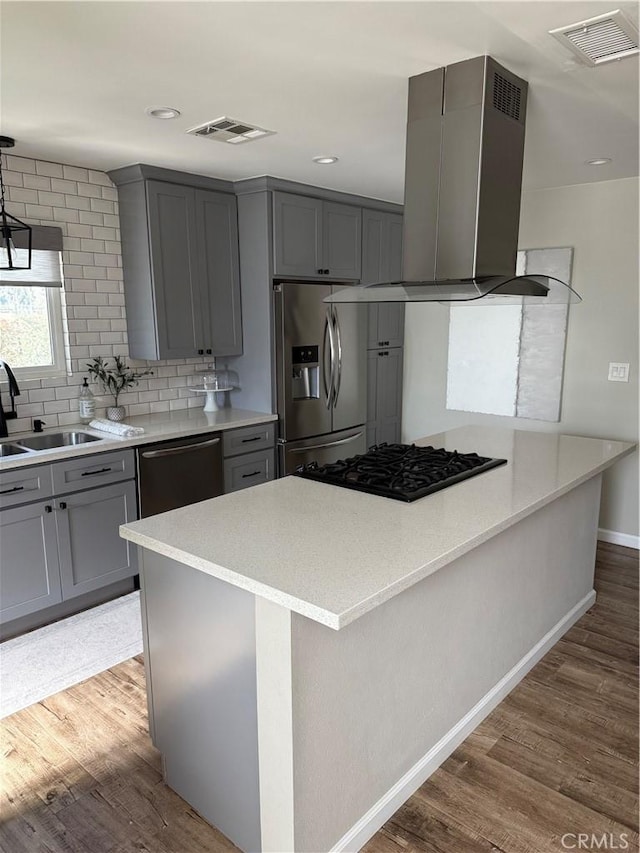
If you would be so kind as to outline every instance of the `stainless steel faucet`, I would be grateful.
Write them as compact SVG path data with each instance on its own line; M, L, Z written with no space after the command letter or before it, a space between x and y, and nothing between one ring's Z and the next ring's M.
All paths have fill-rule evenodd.
M7 412L4 411L0 396L0 437L8 437L8 431L7 420L14 419L18 416L15 407L15 398L21 394L14 374L8 363L0 358L0 367L4 367L8 378L8 389L11 402L11 410Z

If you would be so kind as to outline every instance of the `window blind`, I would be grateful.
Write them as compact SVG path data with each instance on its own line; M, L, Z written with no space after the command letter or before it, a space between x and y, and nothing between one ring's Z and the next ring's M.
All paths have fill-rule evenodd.
M20 270L0 270L0 285L17 286L62 287L63 281L61 256L62 246L62 233L60 228L49 226L32 226L32 249L31 268ZM17 263L26 262L27 250L20 245L21 235L18 231L15 242Z

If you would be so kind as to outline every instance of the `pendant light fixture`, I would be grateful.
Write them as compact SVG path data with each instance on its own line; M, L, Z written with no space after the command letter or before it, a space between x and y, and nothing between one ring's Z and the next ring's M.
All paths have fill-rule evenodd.
M0 270L22 270L31 268L32 242L32 230L30 226L8 213L5 206L5 191L2 173L2 154L0 150ZM0 149L14 147L15 142L13 138L0 135Z

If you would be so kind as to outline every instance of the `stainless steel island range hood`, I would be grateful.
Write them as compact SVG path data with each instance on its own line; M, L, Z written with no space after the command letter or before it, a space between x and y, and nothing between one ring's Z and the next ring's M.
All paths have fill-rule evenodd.
M540 303L579 301L580 297L567 284L541 274L516 275L516 263L528 84L485 55L411 77L409 83L403 238L403 281L372 283L346 288L325 299L329 302L403 302L422 301L461 302L482 299L493 304L517 301Z

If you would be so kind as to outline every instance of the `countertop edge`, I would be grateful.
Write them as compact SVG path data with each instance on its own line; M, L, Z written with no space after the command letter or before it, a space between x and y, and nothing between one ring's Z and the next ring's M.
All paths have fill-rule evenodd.
M335 630L340 630L364 615L442 568L545 506L598 475L635 450L636 445L631 443L628 447L588 471L506 518L409 573L343 612L336 612L318 606L273 587L251 579L235 571L131 529L126 524L120 527L121 536L135 544L204 572L289 609Z
M88 442L87 444L67 446L25 454L0 460L0 474L14 470L81 457L87 455L94 455L147 444L178 439L184 437L215 432L220 432L278 421L278 415L270 413L252 413L246 416L241 415L244 410L237 409L238 419L228 423L199 425L183 425L160 435L147 432L141 435L126 437L102 433L83 424L74 424L58 428L58 432L77 431L86 432L100 438L100 442ZM0 439L2 443L9 444L34 433L25 433ZM130 422L135 425L135 417ZM55 431L51 429L41 434Z

